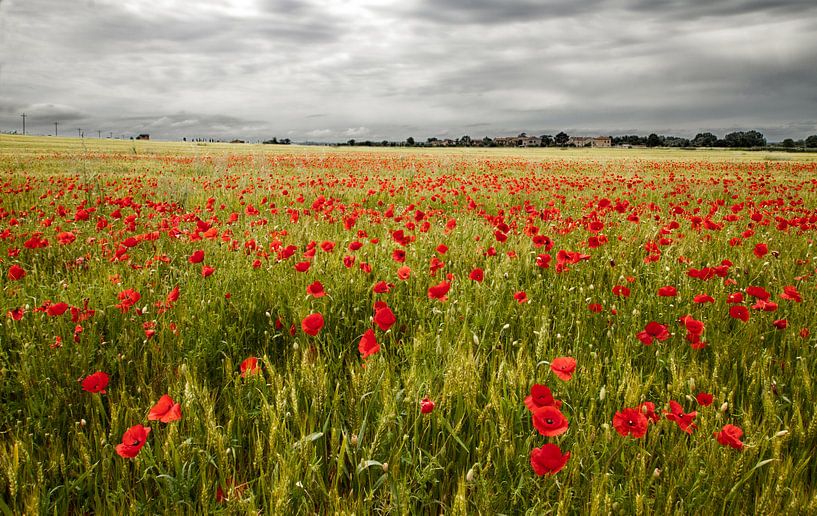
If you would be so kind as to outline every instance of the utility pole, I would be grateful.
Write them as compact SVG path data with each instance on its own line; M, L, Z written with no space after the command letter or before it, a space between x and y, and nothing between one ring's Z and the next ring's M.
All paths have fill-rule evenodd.
M23 112L20 116L22 117L23 131L23 135L27 134L26 133L26 119L27 115L24 113Z
M58 136L58 128L59 122L54 122L55 130L55 137Z
M78 133L78 137L82 138L82 132L81 128L79 128L77 129Z
M101 139L101 132L102 131L98 130L98 138Z
M113 133L111 132L109 132L109 138L112 139L113 139Z

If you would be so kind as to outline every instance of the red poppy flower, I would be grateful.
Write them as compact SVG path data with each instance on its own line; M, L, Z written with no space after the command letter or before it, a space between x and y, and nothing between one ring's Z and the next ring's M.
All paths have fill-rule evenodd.
M305 272L310 268L311 262L307 261L302 261L304 262L299 262L294 265L295 270L298 272Z
M358 347L362 359L364 359L380 351L380 347L376 340L375 334L372 329L367 329L361 338Z
M101 372L96 372L84 378L81 383L83 391L94 393L106 394L106 388L109 382L109 377L106 373L99 371Z
M563 454L560 448L556 444L548 443L540 448L535 448L531 451L530 458L531 465L537 475L542 476L546 474L553 475L559 472L567 463L571 455L569 451Z
M46 312L48 316L54 317L63 315L69 308L69 305L63 302L60 302L55 304L51 304L46 308Z
M391 284L384 281L380 281L373 286L373 292L380 294L389 293L392 288L394 288L394 284Z
M603 305L602 305L598 303L591 303L587 305L588 310L593 313L599 313L604 310L603 309Z
M443 281L438 284L428 288L428 299L437 299L443 301L447 300L447 294L450 288L450 283L446 281Z
M693 298L693 302L700 304L707 303L714 303L715 299L711 296L707 294L700 294L698 295L697 295Z
M428 398L429 397L424 397L420 404L422 414L428 414L433 411L435 407L435 403Z
M571 357L557 357L551 362L550 367L551 371L559 378L564 381L569 381L574 373L577 364L575 359Z
M256 357L249 357L242 361L239 367L242 377L246 377L253 374L260 373L260 366Z
M383 331L388 331L391 326L396 322L396 318L393 312L385 302L379 301L375 303L375 310L374 321L379 328Z
M788 321L785 319L778 319L774 321L773 320L773 324L777 329L781 330L786 329L788 325Z
M658 289L658 296L663 297L675 297L677 294L677 289L673 286L665 286Z
M639 438L643 437L646 433L649 422L646 415L641 410L634 408L625 408L620 412L616 412L613 419L613 426L620 435L625 436L631 435L632 437Z
M326 295L324 288L321 282L317 280L311 284L307 286L306 290L308 295L314 296L316 298L322 297Z
M754 298L759 299L766 301L770 299L771 295L768 291L762 287L756 286L748 286L746 289L746 293Z
M528 300L527 295L525 291L519 291L514 294L514 298L519 304L526 303Z
M696 395L696 399L697 403L703 406L710 406L713 402L713 395L705 392L701 392Z
M742 320L740 321L746 322L749 320L750 316L748 309L744 306L740 305L734 305L730 307L729 314L731 318Z
M13 281L17 281L21 279L26 276L26 272L23 268L16 264L13 264L9 269L8 274L8 278Z
M60 245L66 245L70 244L76 240L76 236L71 232L61 232L57 234L57 239Z
M475 268L470 272L469 276L469 280L470 279L477 282L482 282L484 278L484 273L483 269L479 268Z
M133 289L127 289L120 292L117 297L121 301L116 306L123 313L127 313L130 309L133 306L141 299L141 295Z
M768 252L768 248L767 244L763 243L760 243L755 246L753 253L757 258L763 258Z
M188 262L192 264L197 264L203 262L204 258L205 255L203 250L195 250L188 259Z
M127 429L122 438L122 443L116 446L116 451L122 458L135 458L144 445L147 437L151 429L138 424Z
M728 446L741 451L743 448L744 444L740 439L743 435L743 429L731 424L726 424L721 431L713 434L721 445Z
M214 267L207 265L203 265L201 273L202 277L206 278L213 274L214 270L215 271Z
M316 336L320 331L324 325L324 319L321 313L314 313L307 316L303 319L301 324L302 330L306 333L311 336Z
M406 266L402 266L397 269L397 275L399 279L403 281L408 280L411 274L411 270L410 267Z
M536 257L536 266L540 268L549 268L552 258L550 254L541 254Z
M557 436L565 433L568 429L568 421L558 408L551 406L544 406L533 411L532 416L532 421L534 426L543 436L550 437Z
M670 400L670 411L663 411L667 420L674 421L685 433L692 434L693 430L697 428L693 421L697 415L696 411L688 413L684 413L680 404L673 400Z
M554 399L551 391L547 386L539 384L534 384L531 388L530 395L525 398L524 403L527 408L532 412L539 408L547 406L553 406L557 408L561 408L562 402Z
M654 340L663 341L667 340L670 336L667 327L659 323L652 321L647 324L644 330L638 333L637 337L643 344L648 346L652 344Z
M794 286L784 286L784 293L780 295L781 300L782 299L794 301L798 303L802 302L802 298L800 294Z
M24 315L25 311L25 309L21 307L18 307L7 311L7 317L8 317L15 321L18 321L22 319Z
M179 420L182 418L181 408L179 403L175 403L171 397L167 394L164 394L159 400L149 411L148 420L158 420L164 423L168 423Z
M332 252L335 246L335 243L330 241L323 241L320 246L323 251L329 253L327 252Z
M631 292L630 288L622 285L617 285L612 288L612 293L617 296L626 298L630 296Z
M639 405L637 408L640 411L646 416L649 422L656 423L660 420L660 414L656 413L654 403L648 401Z

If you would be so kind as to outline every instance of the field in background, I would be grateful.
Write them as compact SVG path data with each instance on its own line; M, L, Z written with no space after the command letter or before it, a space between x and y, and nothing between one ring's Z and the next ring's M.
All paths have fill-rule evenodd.
M817 513L816 341L814 235L817 228L817 156L724 151L551 149L379 149L112 141L1 136L0 141L0 400L0 513L226 512L567 513ZM545 437L525 402L534 384L549 386L568 430ZM550 442L571 455L560 472L539 476L531 464L531 451ZM643 438L623 434L614 416L630 407L643 414L648 401L656 406ZM131 459L116 452L125 432L136 424L152 428ZM165 423L147 417L164 393L179 403L181 419ZM577 360L570 380L560 379L550 367L557 357ZM725 424L742 428L742 447L722 444ZM98 371L109 375L104 394L82 380ZM673 399L685 413L665 416Z

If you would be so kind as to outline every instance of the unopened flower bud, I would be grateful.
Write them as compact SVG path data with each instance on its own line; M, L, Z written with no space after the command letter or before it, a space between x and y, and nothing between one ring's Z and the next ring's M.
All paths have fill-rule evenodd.
M729 403L725 402L721 405L720 410L721 413L726 412L728 409L728 404Z
M775 438L782 437L788 434L789 433L788 430L780 430L782 431L778 431L774 436Z
M388 463L383 462L385 463L382 464L382 468L384 472L388 472Z
M356 434L352 434L351 439L350 437L350 442L352 445L353 446L357 446L358 444L358 437Z

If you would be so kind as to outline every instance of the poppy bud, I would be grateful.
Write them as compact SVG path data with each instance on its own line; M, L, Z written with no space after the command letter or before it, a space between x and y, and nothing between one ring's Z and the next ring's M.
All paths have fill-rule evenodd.
M473 467L469 469L466 475L466 481L468 482L472 482L474 479L475 474L474 467Z
M384 462L382 465L382 468L384 473L388 472L388 463Z
M602 401L605 399L606 395L606 390L605 386L602 386L599 393L599 400Z
M729 403L725 402L721 405L720 410L721 413L726 412L728 409L728 404Z
M87 424L86 420L84 418L80 420L79 423L81 427L85 427Z
M351 445L353 446L357 446L359 441L358 438L359 437L355 434L352 434L350 440Z
M778 431L774 436L775 438L782 437L783 437L789 433L788 430L780 430L782 431Z
M661 472L662 471L658 468L655 468L653 474L653 478L657 478L660 476Z

